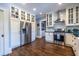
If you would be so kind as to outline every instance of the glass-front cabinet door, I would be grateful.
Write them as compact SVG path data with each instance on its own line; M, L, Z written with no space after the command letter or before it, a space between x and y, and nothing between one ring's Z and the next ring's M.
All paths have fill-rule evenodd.
M49 14L48 17L49 22L49 26L52 26L52 14Z
M56 19L55 18L53 14L52 13L48 13L47 15L46 13L46 27L53 27L53 25L54 21L52 21Z
M48 14L46 14L46 25L48 28Z
M71 9L68 9L68 24L73 24L74 23L73 14L73 8L69 8Z
M34 22L35 18L34 15L31 15L31 22Z
M21 11L21 20L25 20L25 11Z
M31 14L27 13L27 21L30 21L30 15Z
M12 6L11 9L11 14L10 12L11 17L10 15L11 19L18 19L19 17L19 9L17 9L17 8Z
M75 25L79 25L79 6L73 6L75 7L67 8L66 13L67 13L66 16L67 20L66 18L67 22L66 20L67 25L70 25L68 26L73 25L74 26Z
M75 11L76 15L75 14L76 18L77 19L75 19L77 24L78 22L79 24L79 7L77 5L75 10L76 12Z

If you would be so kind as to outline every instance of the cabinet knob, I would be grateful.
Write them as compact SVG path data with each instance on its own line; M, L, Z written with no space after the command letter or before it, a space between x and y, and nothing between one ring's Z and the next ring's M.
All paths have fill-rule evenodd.
M4 37L4 34L2 34L1 37Z
M73 44L76 45L76 43Z
M76 52L76 50L73 51Z
M72 41L73 43L73 40Z
M76 39L75 37L74 39Z

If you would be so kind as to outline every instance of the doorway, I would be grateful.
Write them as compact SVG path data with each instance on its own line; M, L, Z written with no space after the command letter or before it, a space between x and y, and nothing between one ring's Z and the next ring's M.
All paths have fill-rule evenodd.
M41 24L41 30L42 38L45 38L45 34L46 28L46 21L42 21Z
M3 55L4 53L4 11L0 9L0 55Z

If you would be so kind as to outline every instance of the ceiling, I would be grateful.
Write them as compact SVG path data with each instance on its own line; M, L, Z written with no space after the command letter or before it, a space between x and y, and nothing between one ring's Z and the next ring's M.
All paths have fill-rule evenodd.
M39 14L41 13L54 12L58 11L59 10L64 9L70 5L73 5L76 4L74 5L78 4L79 4L79 3L64 3L60 4L56 3L15 3L13 4L21 8L22 8L28 12L32 13L36 15L37 15L37 19L39 19L41 15ZM8 5L12 3L7 3L5 4L5 3L3 4L7 5ZM36 11L33 11L33 8L36 8ZM0 5L1 5L1 4L0 3Z
M25 10L34 14L37 15L37 18L40 18L41 15L39 14L41 13L54 12L59 11L57 10L65 9L67 6L77 4L79 3L64 3L60 4L56 3L23 3L25 4L21 3L16 3L14 4L20 7L25 9ZM36 11L33 11L33 8L36 8Z
M44 13L52 11L54 12L55 11L66 8L69 4L70 5L76 4L78 3L62 3L61 5L57 3L23 3L25 4L21 3L16 3L14 4L25 9L29 12L33 13L37 15L41 12ZM36 8L36 11L33 11L33 8Z

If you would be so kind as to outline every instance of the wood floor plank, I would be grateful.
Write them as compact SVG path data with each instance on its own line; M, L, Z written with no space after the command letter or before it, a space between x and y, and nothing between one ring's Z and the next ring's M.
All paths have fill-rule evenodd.
M36 39L35 41L29 44L27 44L21 47L14 49L10 55L11 56L74 56L74 54L71 47L63 46L49 43L45 42L45 40L43 39Z

